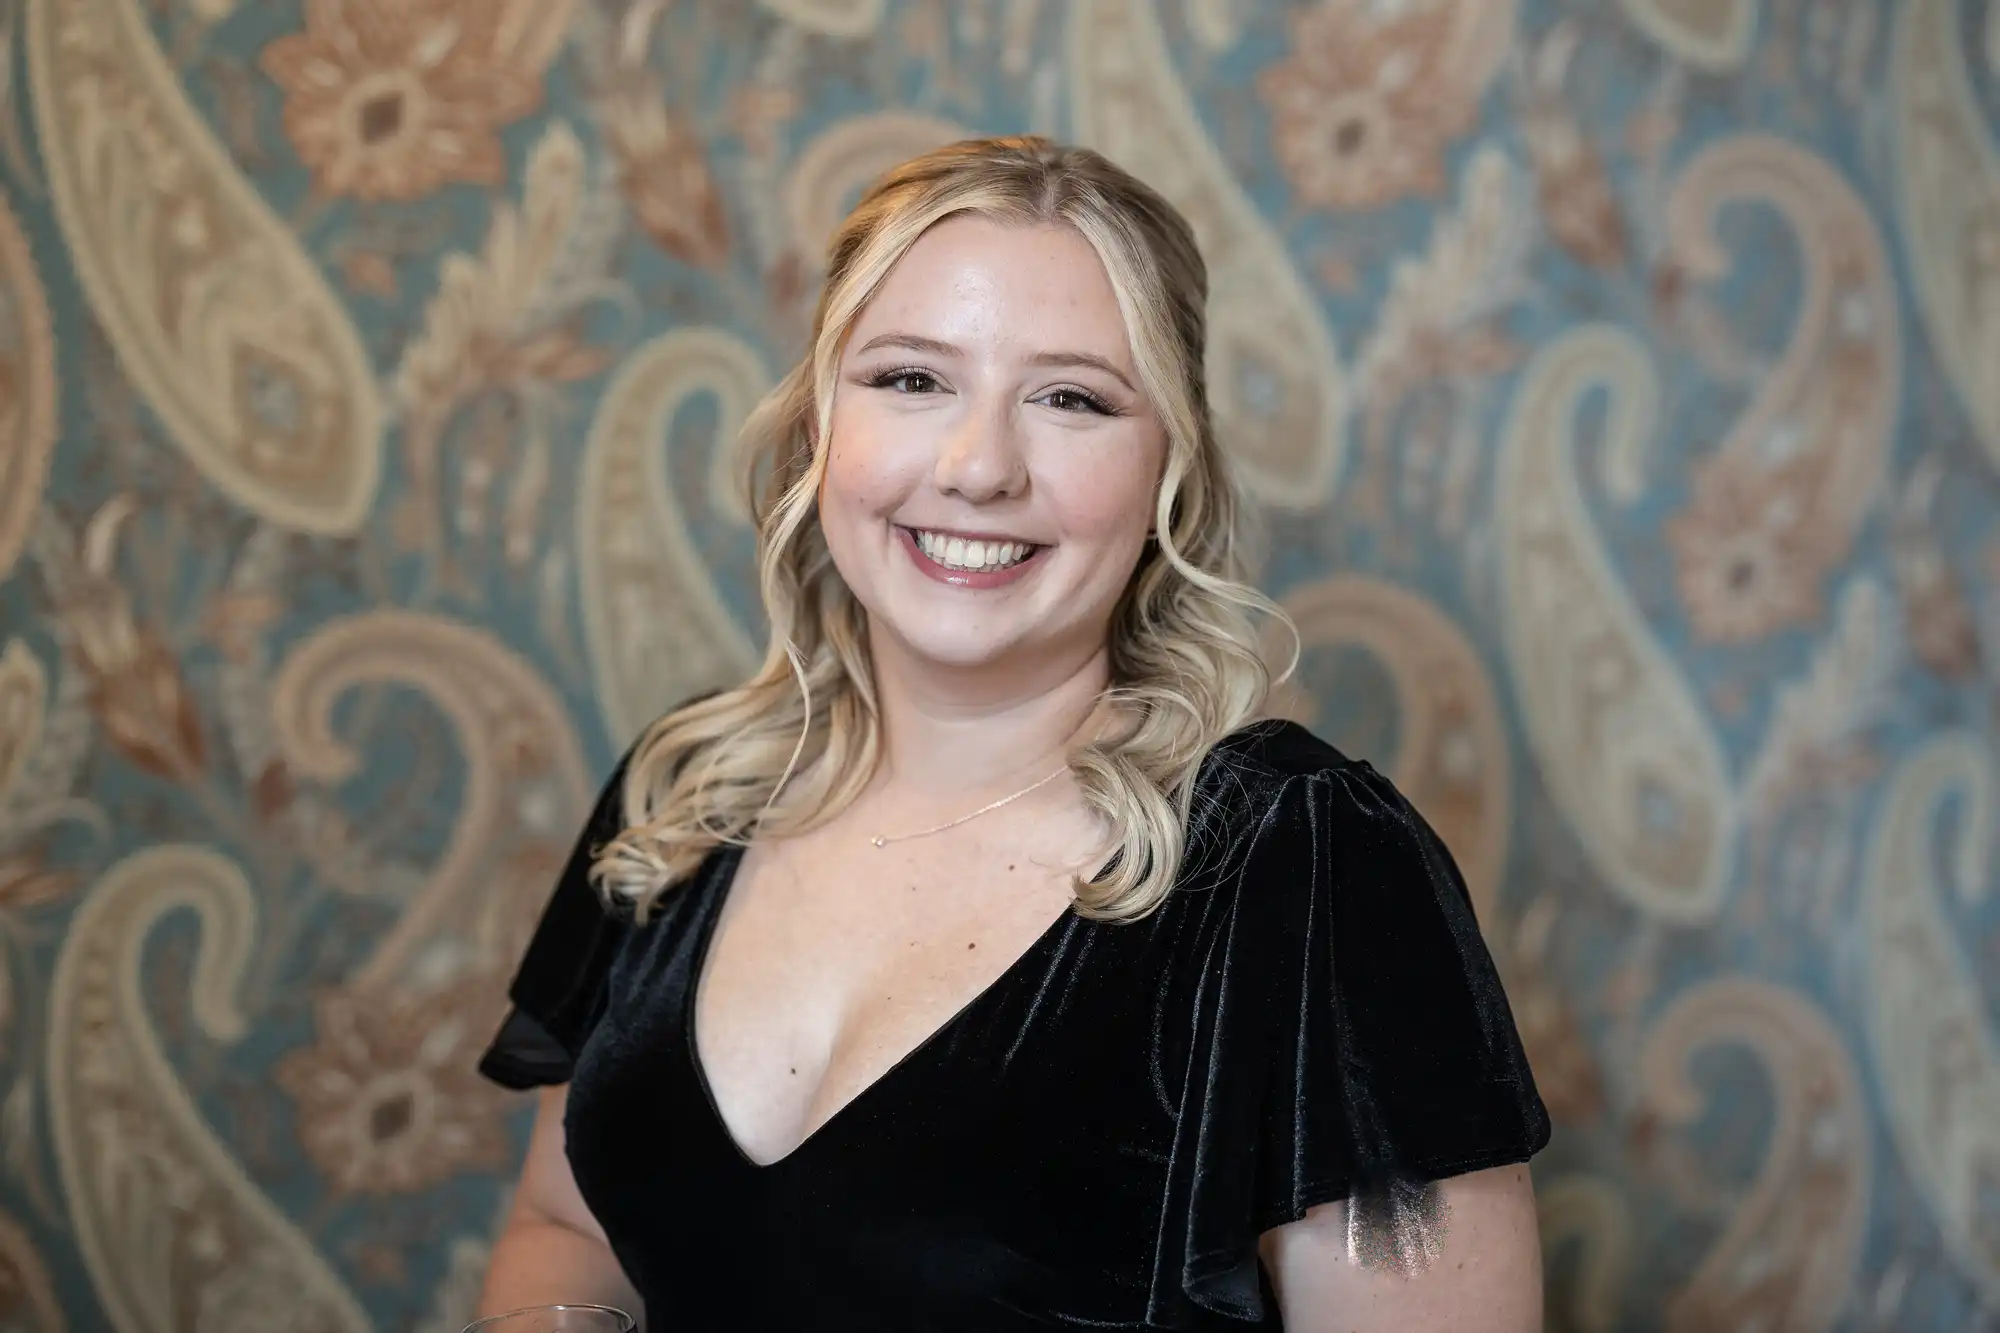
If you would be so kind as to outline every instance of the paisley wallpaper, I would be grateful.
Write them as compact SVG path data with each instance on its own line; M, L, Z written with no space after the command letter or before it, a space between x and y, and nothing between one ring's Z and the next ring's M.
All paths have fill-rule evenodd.
M1396 774L1462 859L1560 1128L1538 1169L1555 1331L2000 1329L2000 0L347 0L0 0L0 1328L453 1333L471 1307L527 1110L471 1076L508 972L600 774L655 709L742 670L758 644L745 518L726 485L725 439L800 344L823 236L873 172L964 131L1040 130L1098 145L1165 190L1196 222L1214 269L1214 393L1271 537L1263 581L1298 614L1311 651L1283 707Z

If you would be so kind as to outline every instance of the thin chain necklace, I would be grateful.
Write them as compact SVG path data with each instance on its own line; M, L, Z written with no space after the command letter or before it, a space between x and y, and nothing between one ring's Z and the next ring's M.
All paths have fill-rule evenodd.
M917 832L893 835L872 835L869 840L874 847L880 848L892 843L915 839L947 830L1004 806L1045 785L1068 770L1065 764L1030 785L957 818Z

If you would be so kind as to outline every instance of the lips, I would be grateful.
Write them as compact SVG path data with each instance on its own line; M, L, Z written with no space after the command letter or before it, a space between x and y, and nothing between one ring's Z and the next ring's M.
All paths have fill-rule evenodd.
M969 539L945 533L919 529L908 529L914 541L927 558L947 569L969 573L998 571L1020 564L1034 554L1038 547L1029 543L996 539Z
M965 590L995 590L1017 582L1039 566L1040 560L1053 547L1021 542L994 535L974 536L897 526L897 539L921 573L937 582Z

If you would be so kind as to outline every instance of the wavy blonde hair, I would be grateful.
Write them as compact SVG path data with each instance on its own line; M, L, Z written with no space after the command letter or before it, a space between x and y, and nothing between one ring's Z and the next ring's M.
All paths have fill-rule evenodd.
M1114 612L1109 631L1109 682L1102 700L1114 725L1070 755L1071 774L1106 828L1106 869L1076 886L1079 911L1099 919L1136 920L1165 900L1180 869L1199 766L1217 741L1259 714L1272 682L1252 617L1265 614L1290 629L1280 610L1246 582L1238 486L1214 434L1203 374L1207 272L1188 223L1164 198L1097 153L1032 136L959 141L904 163L874 182L831 240L808 353L746 419L742 439L758 539L760 589L772 632L763 665L742 685L683 706L654 722L635 746L623 784L625 831L597 853L592 874L606 893L646 911L718 846L807 830L833 817L861 793L880 761L879 710L863 611L832 563L816 512L839 361L855 319L911 244L942 219L968 213L1008 224L1070 226L1095 249L1116 295L1144 391L1164 428L1167 450L1156 502L1155 530Z

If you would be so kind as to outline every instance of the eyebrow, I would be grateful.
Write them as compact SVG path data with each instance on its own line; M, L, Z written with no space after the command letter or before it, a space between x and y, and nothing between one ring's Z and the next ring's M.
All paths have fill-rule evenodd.
M1129 391L1137 393L1127 376L1108 360L1095 354L1075 351L1052 351L1038 354L1030 360L1032 364L1049 367L1086 367L1096 369L1114 378Z
M1036 354L1029 360L1032 365L1051 368L1080 367L1096 369L1114 378L1129 391L1137 392L1127 375L1106 359L1095 354L1079 351L1055 350ZM898 348L943 357L955 357L962 354L961 349L949 342L916 334L893 332L879 335L871 339L858 350L859 355L886 348Z

